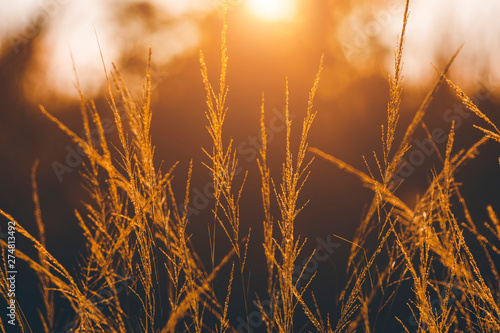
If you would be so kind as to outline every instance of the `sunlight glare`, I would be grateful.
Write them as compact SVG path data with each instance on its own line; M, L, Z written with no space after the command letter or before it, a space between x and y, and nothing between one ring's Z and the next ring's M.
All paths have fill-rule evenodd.
M294 17L296 10L296 0L248 0L247 5L249 10L255 15L260 18L264 20L273 21L286 20L290 20Z

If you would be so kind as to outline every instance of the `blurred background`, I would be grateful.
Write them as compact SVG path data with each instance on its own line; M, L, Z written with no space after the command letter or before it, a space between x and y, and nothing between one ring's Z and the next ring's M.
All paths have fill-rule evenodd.
M80 184L81 158L74 144L40 113L38 105L42 104L78 134L82 131L75 72L86 98L94 98L103 118L113 119L106 101L107 90L100 50L106 67L116 64L133 94L140 95L150 44L152 48L153 112L152 134L158 164L163 161L165 170L179 160L173 183L182 195L190 159L194 161L191 227L196 246L203 250L207 244L207 224L211 222L210 179L208 171L201 163L208 161L201 148L210 148L210 138L205 128L205 94L200 73L199 52L203 50L213 85L217 82L220 65L220 36L224 4L228 9L228 112L225 135L235 141L241 168L250 173L243 195L242 225L254 229L249 262L262 262L264 255L260 246L263 214L261 210L260 188L253 186L260 178L255 158L260 141L259 126L261 95L265 93L266 121L269 132L272 177L278 180L284 153L283 109L285 104L285 82L288 77L290 92L290 112L294 118L295 144L299 136L308 96L323 53L324 67L315 106L318 113L310 137L310 144L365 171L362 155L376 169L372 151L382 153L380 125L385 123L388 98L388 76L394 72L394 50L401 30L404 5L403 0L351 1L309 0L155 0L148 1L21 0L0 3L0 209L7 211L31 231L35 230L29 171L36 159L41 160L37 176L49 250L68 267L73 267L82 255L84 241L73 212L87 198ZM463 47L450 72L450 78L465 91L494 122L499 123L500 89L500 2L493 0L473 1L459 0L413 0L411 4L404 55L404 88L399 131L400 137L423 98L438 76L434 66L441 70L457 49ZM333 233L350 240L372 195L355 178L318 159L312 165L310 178L302 193L302 202L310 201L297 220L296 232L309 239L303 258L315 248L319 238ZM499 146L490 142L482 148L479 157L469 163L457 176L475 219L479 224L487 218L486 205L491 204L496 211L500 210ZM465 109L447 87L442 87L425 118L428 129L441 129L446 133L455 119L457 129L457 149L468 147L482 136L471 125L483 123ZM343 284L346 258L351 246L340 241L341 245L326 263L321 263L314 283L322 292L317 301L327 310L335 308L335 298ZM432 168L441 169L438 154L424 152L426 157L405 181L400 193L410 205L426 189ZM265 266L251 265L252 282L265 283ZM27 271L19 288L26 296L37 290ZM233 307L234 318L243 313L242 306ZM112 139L117 135L111 125L109 134ZM417 138L425 138L424 131L415 133ZM220 245L220 255L230 246ZM35 313L27 306L27 315ZM444 151L445 142L438 147Z

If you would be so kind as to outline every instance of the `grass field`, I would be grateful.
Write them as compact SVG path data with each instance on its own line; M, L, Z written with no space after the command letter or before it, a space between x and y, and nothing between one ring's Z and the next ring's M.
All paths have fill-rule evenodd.
M31 326L40 324L45 332L336 332L380 332L377 313L383 310L399 322L399 327L385 327L383 332L500 332L500 219L491 206L484 207L490 218L484 224L473 219L455 176L465 163L478 155L480 147L490 140L500 144L500 130L447 75L459 50L450 58L445 68L436 68L436 80L406 129L399 126L402 89L405 35L409 12L407 0L399 40L395 50L394 74L390 78L387 122L381 126L382 153L365 157L366 170L360 170L318 148L309 146L308 135L313 131L316 112L313 99L321 82L322 58L308 98L306 110L299 131L292 131L288 84L285 91L285 143L281 170L271 169L268 162L268 141L265 123L270 116L263 93L260 112L261 146L257 160L260 176L261 198L248 198L243 194L248 174L238 171L237 148L224 129L228 109L226 75L229 70L226 37L227 25L224 20L221 38L221 69L218 82L210 83L208 71L211 66L200 53L201 76L206 92L206 125L211 141L204 149L204 165L212 176L214 201L210 221L205 221L206 229L193 228L186 208L190 204L192 161L188 170L180 170L174 165L157 165L151 133L151 52L140 99L134 98L116 67L104 70L107 78L109 106L113 113L118 140L113 141L107 136L100 112L79 90L84 134L79 136L42 106L40 111L86 153L81 182L90 195L84 210L74 210L80 229L86 240L86 250L76 269L65 267L47 249L36 178L37 162L32 169L33 198L38 232L31 234L8 212L0 211L13 228L2 230L28 240L32 248L14 248L8 238L0 241L3 248L0 290L4 299L11 305L10 259L24 261L37 276L41 305L38 318L26 318L17 306L15 318L0 316L2 332L12 332L11 319L22 332L32 332ZM327 242L351 247L346 271L347 280L332 311L326 311L319 306L310 283L319 272L311 268L333 251L325 247L303 254L304 240L295 230L296 219L310 198L302 196L314 157L319 157L359 179L374 194L352 240L341 238L332 230ZM473 114L475 127L484 137L466 149L455 149L455 120L448 129L440 131L429 130L425 123L426 112L439 89L447 86ZM411 206L400 196L399 187L413 172L407 172L419 162L413 148L416 130L424 129L427 136L418 140L426 150L436 151L441 161L440 168L428 169L429 180L425 193ZM258 298L248 291L252 282L247 260L249 251L261 253L267 272L266 298ZM262 216L253 229L242 228L240 206L243 200L258 201ZM208 230L209 246L201 252L192 242L192 234ZM399 317L399 307L392 304L399 294L408 296L403 306L411 310L411 318ZM176 192L172 184L173 174L188 174L184 193ZM60 307L71 308L71 318L60 321ZM232 317L232 308L241 305L245 310L239 317ZM263 243L252 242L255 232L262 232ZM447 144L443 152L436 144L437 140ZM306 326L297 324L298 317L305 318ZM307 259L299 264L298 257L305 254ZM17 299L15 303L21 305L30 300ZM91 128L97 128L97 137L91 133ZM224 284L225 291L214 286ZM219 248L231 249L222 254Z

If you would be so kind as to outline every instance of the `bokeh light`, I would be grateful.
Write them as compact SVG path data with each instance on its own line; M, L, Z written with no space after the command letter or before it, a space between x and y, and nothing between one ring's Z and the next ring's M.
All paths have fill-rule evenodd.
M247 5L250 11L256 16L262 19L272 21L289 20L293 19L296 13L296 0L248 0Z

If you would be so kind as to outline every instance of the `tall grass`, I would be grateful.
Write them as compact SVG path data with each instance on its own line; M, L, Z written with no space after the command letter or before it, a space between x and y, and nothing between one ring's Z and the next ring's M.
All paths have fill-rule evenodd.
M221 68L218 92L209 81L207 63L200 53L201 73L206 92L208 131L212 140L211 147L205 149L214 185L213 222L208 224L211 264L208 270L192 245L187 210L189 203L193 161L187 171L186 191L174 194L172 179L176 164L156 166L151 135L151 49L141 97L136 98L131 95L116 65L110 72L103 64L108 86L108 103L114 117L119 142L112 142L106 137L101 116L92 100L87 100L79 88L84 135L79 136L42 107L40 111L87 154L81 179L91 198L75 215L86 241L86 252L73 275L46 249L45 234L36 181L37 161L32 170L33 199L38 236L31 235L12 215L0 210L5 219L16 222L17 233L29 241L38 255L28 256L23 249L16 249L16 257L26 262L38 277L40 289L39 325L46 332L236 332L235 323L228 310L238 301L232 297L235 274L241 279L246 321L250 324L248 311L251 295L247 295L247 256L249 245L261 249L266 261L268 309L257 297L263 323L256 331L279 332L297 332L296 319L300 310L308 318L310 332L372 332L376 326L377 313L383 309L390 309L400 291L412 292L407 304L414 317L415 325L396 317L401 326L394 330L410 332L500 332L500 278L498 263L500 252L500 221L491 206L485 207L491 220L484 226L491 234L482 235L472 217L455 176L467 161L477 156L479 148L490 139L500 142L500 132L496 125L446 76L459 50L449 59L398 143L397 138L402 93L403 53L410 6L407 0L401 34L396 48L394 77L390 78L386 125L382 126L382 158L375 153L372 162L365 158L367 172L359 170L317 148L309 147L308 137L316 115L313 104L320 80L323 58L310 92L297 150L292 149L292 122L290 118L288 81L285 87L286 144L280 176L275 178L268 162L268 143L265 127L265 101L262 95L261 113L262 146L258 160L263 217L262 222L263 246L250 244L250 230L241 230L240 200L246 199L243 193L246 174L238 180L236 151L232 141L225 139L223 129L228 109L226 105L228 61L226 39L227 24L224 19L221 42ZM346 272L349 278L339 297L339 306L335 313L326 313L319 308L311 291L312 305L307 296L313 276L302 286L298 285L308 264L303 266L298 281L293 277L297 259L306 242L295 231L296 218L308 200L299 196L306 183L313 158L308 156L308 150L356 177L373 192L373 199L354 236ZM418 126L425 128L424 117L439 88L448 85L483 124L475 126L485 135L467 149L456 151L454 123L450 128L440 170L430 170L431 179L424 193L411 208L399 195L402 180L398 175ZM4 251L0 273L0 292L7 301L8 289L6 259ZM21 332L30 332L35 319L25 318L19 310L17 318ZM68 304L73 312L65 322L56 321L61 310L57 304ZM220 254L216 246L221 234L232 250ZM214 286L216 281L227 281L227 290L221 296ZM480 246L471 246L465 232L475 237ZM229 277L219 275L224 265L231 266ZM92 139L90 127L98 128L99 140ZM479 266L477 256L486 256L487 266ZM2 319L1 325L3 333L10 328ZM1 247L8 249L6 241L0 240ZM275 207L280 216L272 216Z

